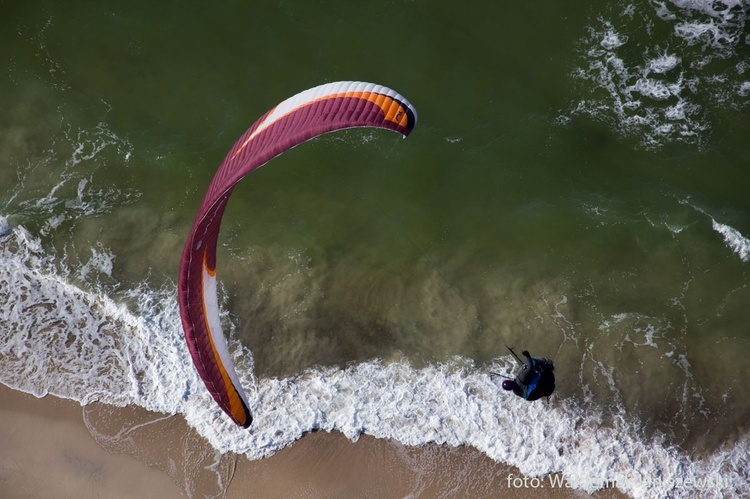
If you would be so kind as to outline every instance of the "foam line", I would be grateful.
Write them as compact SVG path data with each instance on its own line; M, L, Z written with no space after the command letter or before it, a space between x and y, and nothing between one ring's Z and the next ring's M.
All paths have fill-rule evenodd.
M561 471L572 485L593 493L605 480L616 481L620 489L637 497L682 497L675 487L711 478L723 484L708 491L749 491L750 443L746 434L736 446L696 461L674 448L664 448L658 437L648 441L640 438L639 423L623 414L613 425L602 425L603 415L565 400L533 406L507 394L484 371L465 358L417 369L404 362L369 361L346 368L312 369L294 377L256 380L243 362L238 362L238 373L244 386L252 387L248 395L257 417L251 430L239 429L222 413L199 382L180 333L174 288L154 290L144 284L124 294L138 302L132 311L99 291L85 291L66 282L54 257L45 253L39 241L21 227L14 228L0 250L0 288L4 302L13 304L0 312L0 382L38 396L49 393L86 403L96 400L115 405L137 404L150 410L184 415L189 423L220 452L234 451L255 459L270 455L312 430L340 431L354 441L363 433L409 445L438 444L474 446L493 459L516 466L525 474L536 476ZM487 369L510 374L514 366L512 358L499 358ZM238 361L252 355L238 345L231 345Z

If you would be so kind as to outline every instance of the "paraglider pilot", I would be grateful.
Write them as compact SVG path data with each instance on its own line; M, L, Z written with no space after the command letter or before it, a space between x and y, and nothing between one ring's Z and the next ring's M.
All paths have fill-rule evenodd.
M522 364L521 370L517 375L515 379L505 379L502 383L503 390L512 391L516 395L523 398L528 401L533 401L552 394L555 388L554 370L554 366L551 360L544 358L532 358L527 350L522 352L525 359ZM511 352L520 361L513 350L509 348Z

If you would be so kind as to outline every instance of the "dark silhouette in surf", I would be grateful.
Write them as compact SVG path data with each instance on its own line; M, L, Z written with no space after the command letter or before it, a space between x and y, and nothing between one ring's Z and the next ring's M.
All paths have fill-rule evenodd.
M535 358L531 357L528 351L524 350L522 353L525 358L524 362L516 355L512 348L508 348L521 365L521 369L514 379L506 378L502 384L503 389L507 391L513 391L514 394L531 402L543 397L548 397L554 392L555 388L554 365L552 360L545 358Z

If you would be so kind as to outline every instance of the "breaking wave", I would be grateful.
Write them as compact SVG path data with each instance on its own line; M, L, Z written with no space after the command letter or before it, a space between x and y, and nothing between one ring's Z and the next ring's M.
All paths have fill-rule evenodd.
M238 429L221 412L198 380L182 336L174 284L151 290L145 283L120 293L114 300L101 289L85 290L68 282L62 262L42 249L41 243L22 227L15 227L2 238L0 248L0 288L5 306L0 317L0 370L3 384L40 396L50 393L86 404L96 400L118 406L136 404L153 411L184 415L188 422L220 452L232 451L256 459L270 455L312 430L339 431L354 441L363 433L416 446L431 443L474 446L495 460L516 466L524 473L535 477L561 471L570 484L591 492L614 480L620 489L637 497L680 496L679 485L710 479L722 485L705 491L710 496L733 490L747 493L750 443L747 435L729 450L720 450L703 459L694 459L658 437L643 437L637 421L623 413L611 423L604 423L605 416L588 406L585 410L570 398L530 409L523 400L507 397L484 369L510 374L513 368L511 357L498 358L482 370L463 357L417 369L405 361L367 361L345 368L314 368L294 376L265 379L254 378L251 352L236 342L231 342L242 384L250 389L249 395L256 418L250 431ZM86 266L109 260L98 255Z

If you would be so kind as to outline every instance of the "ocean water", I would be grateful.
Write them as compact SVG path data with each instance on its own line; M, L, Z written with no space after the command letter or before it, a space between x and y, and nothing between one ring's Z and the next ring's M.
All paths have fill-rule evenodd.
M747 1L594 2L467 6L449 2L382 2L360 6L344 1L325 9L306 2L283 1L211 8L192 2L157 6L144 2L74 6L42 1L0 3L0 248L0 382L19 390L182 415L215 449L261 459L313 430L339 430L354 441L363 433L415 446L432 442L471 446L534 477L561 471L571 484L591 492L610 482L633 497L718 497L750 494L750 402L745 395L750 364L750 172L750 34ZM177 269L184 240L212 174L238 136L264 112L299 90L339 79L363 79L392 87L416 105L420 121L407 141L389 132L357 130L328 135L290 151L242 181L232 197L222 227L218 272L225 329L256 420L248 431L237 428L218 409L198 379L183 341L176 296ZM549 403L527 403L508 396L487 372L514 372L506 343L555 360L558 390Z

